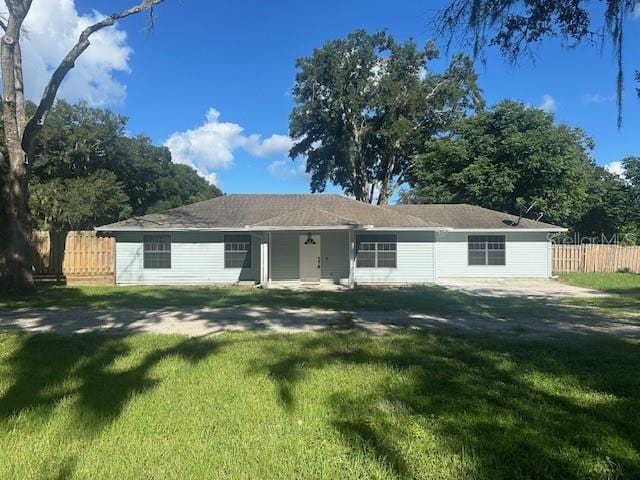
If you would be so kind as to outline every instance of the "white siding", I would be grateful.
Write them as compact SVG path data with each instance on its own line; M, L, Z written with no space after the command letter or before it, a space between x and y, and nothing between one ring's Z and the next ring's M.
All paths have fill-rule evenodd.
M321 234L321 253L322 257L321 268L321 275L323 280L330 280L336 283L343 281L348 281L349 273L349 237L348 232L342 231L340 232L326 232Z
M404 284L411 283L425 283L434 281L434 232L397 232L397 268L355 268L355 282L360 284L377 283L400 283Z
M545 232L506 232L506 266L468 266L467 238L468 234L464 232L439 232L436 237L433 232L397 232L397 268L355 268L355 283L394 283L401 284L433 282L436 278L457 277L550 277L550 243ZM170 269L143 269L143 232L121 232L116 235L116 283L121 284L189 284L232 283L240 281L258 281L260 264L260 235L252 235L252 267L248 269L224 269L224 232L172 232L172 260ZM299 277L299 235L305 232L273 232L271 246L271 277L273 281L297 281ZM349 254L348 231L318 232L321 236L322 271L321 276L324 281L343 282L349 277Z
M505 266L468 266L468 235L477 233L455 232L438 232L437 237L437 278L454 277L547 277L551 276L550 265L550 243L545 232L505 232Z
M271 277L273 282L284 281L294 281L299 279L299 251L298 234L291 232L273 232L271 243Z
M259 250L260 238L252 236L252 265L250 269L224 269L224 248L223 233L213 232L165 232L172 236L170 269L143 269L143 232L121 232L116 235L116 284L191 284L234 283L240 281L257 281L259 277Z

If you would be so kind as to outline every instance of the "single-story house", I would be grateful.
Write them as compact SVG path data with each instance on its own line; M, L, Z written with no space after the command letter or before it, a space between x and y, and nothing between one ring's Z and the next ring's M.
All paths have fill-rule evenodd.
M151 214L99 227L97 231L116 236L115 280L117 284L203 284L248 282L265 286L283 282L329 282L351 286L359 284L406 284L434 282L449 277L551 277L551 237L565 228L466 204L373 206L340 195L318 194L233 195L219 197L155 214Z

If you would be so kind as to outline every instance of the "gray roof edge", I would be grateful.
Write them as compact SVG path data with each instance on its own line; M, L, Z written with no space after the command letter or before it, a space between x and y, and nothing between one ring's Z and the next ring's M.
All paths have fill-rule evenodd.
M485 228L463 227L451 227L452 230L457 231L542 231L565 232L569 230L565 227L528 218L522 216L522 220L536 224L536 226L529 227L520 225L506 225L500 228L490 227ZM481 210L495 214L505 215L514 218L519 216L505 212L467 203L433 203L431 204L408 204L386 205L389 209L400 211L405 207L436 206L440 207L453 206L463 206Z

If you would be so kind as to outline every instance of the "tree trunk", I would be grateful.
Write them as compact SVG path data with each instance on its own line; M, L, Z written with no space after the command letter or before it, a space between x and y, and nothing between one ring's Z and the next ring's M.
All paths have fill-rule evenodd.
M9 167L6 180L7 196L7 239L6 260L9 288L15 290L29 290L34 288L34 284L30 261L30 239L27 216L27 171L26 156L21 144L24 115L24 105L17 105L23 98L21 92L21 58L19 46L19 33L21 21L17 22L10 18L0 46L0 60L3 82L3 117L5 133L5 143L9 159Z
M26 166L24 162L24 153L19 147L16 152L10 152L10 167L7 180L8 187L7 210L7 222L8 238L7 261L9 288L16 290L28 290L34 287L30 253L32 249L31 244L30 230L28 226L27 211L27 197ZM15 155L18 159L14 160Z
M7 196L6 217L6 226L7 247L5 253L9 288L17 290L29 290L34 288L33 275L31 267L31 241L27 215L28 195L28 175L29 161L32 160L35 140L44 123L47 114L53 105L59 88L67 73L73 68L78 57L89 47L92 34L106 27L112 26L116 21L146 10L151 12L151 21L153 26L153 7L164 0L142 0L137 4L125 10L115 13L87 27L82 31L78 40L51 75L36 110L36 114L27 122L24 99L22 60L20 45L20 32L23 22L31 7L32 0L13 0L5 2L8 13L7 20L1 19L0 25L4 31L0 44L0 65L2 76L2 100L5 144L9 159L9 168L6 180Z

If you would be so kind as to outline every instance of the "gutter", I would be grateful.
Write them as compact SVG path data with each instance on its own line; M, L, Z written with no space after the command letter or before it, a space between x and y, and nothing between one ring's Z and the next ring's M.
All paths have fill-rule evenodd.
M235 227L226 227L222 228L218 227L206 228L169 228L155 227L151 228L139 227L122 227L118 228L98 227L93 227L96 232L181 232L185 231L189 232L228 231L234 232L289 231L316 231L339 230L389 231L450 231L451 229L447 227L376 227L373 225L346 225L344 226L291 226L283 227L265 226L259 227L255 226Z
M549 228L489 228L485 229L481 228L452 228L447 231L454 232L484 232L493 233L516 232L554 232L561 233L569 231L567 228L559 227Z

